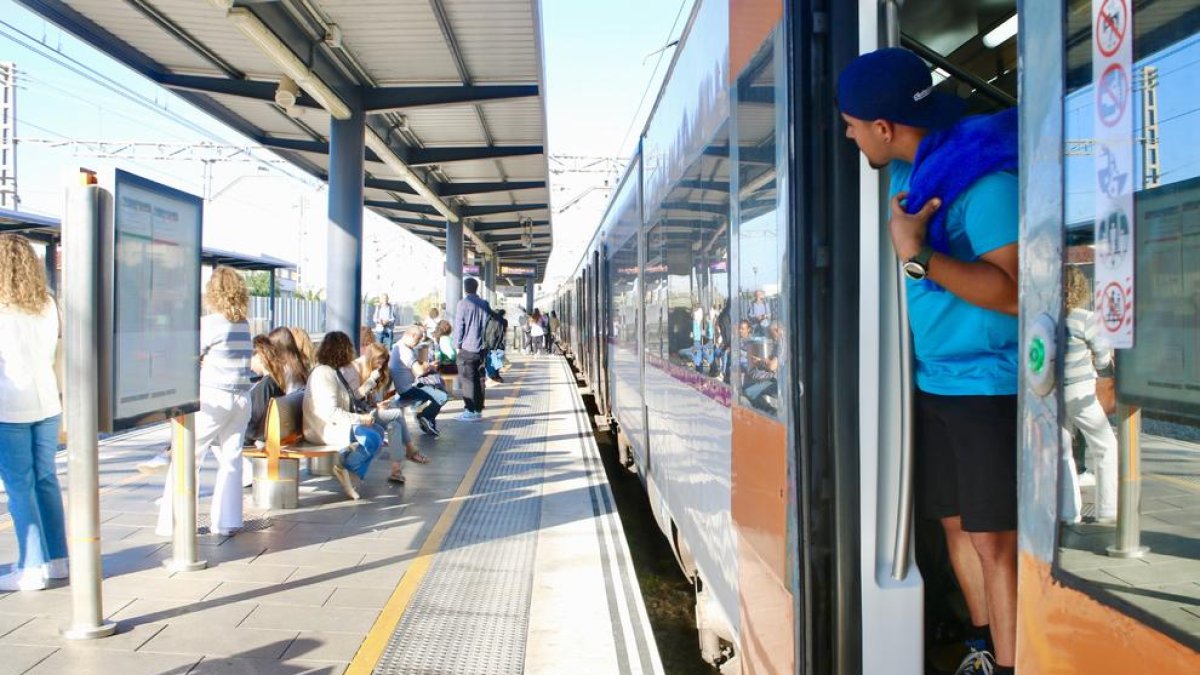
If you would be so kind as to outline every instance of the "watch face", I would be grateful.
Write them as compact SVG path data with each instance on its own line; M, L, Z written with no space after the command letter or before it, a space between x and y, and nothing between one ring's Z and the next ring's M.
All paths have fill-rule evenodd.
M919 262L912 260L903 263L903 270L908 277L915 280L923 280L927 274L925 266Z

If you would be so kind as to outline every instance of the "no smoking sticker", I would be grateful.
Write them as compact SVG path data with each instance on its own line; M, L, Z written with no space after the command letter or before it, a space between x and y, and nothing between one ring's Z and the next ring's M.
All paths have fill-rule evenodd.
M1128 31L1129 22L1128 12L1125 0L1105 0L1100 8L1095 27L1095 39L1097 48L1104 57L1112 57L1120 48Z

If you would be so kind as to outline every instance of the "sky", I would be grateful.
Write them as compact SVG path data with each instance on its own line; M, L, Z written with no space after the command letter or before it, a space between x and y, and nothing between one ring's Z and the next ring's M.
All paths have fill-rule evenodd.
M101 170L116 165L189 192L215 196L206 207L204 245L249 254L268 254L299 264L307 287L315 290L324 286L325 192L322 183L264 151L254 155L263 161L215 163L206 181L203 162L192 160L109 160L50 145L44 141L153 142L183 144L206 142L247 147L254 144L159 86L115 62L11 0L0 0L0 60L18 65L18 140L18 174L22 210L60 216L65 177L81 166ZM629 157L670 60L672 48L661 49L681 34L693 0L542 0L549 149L552 158L595 157L601 161L552 161L551 194L555 239L545 290L570 273L599 221L622 159ZM386 291L399 300L442 290L442 253L367 210L364 222L364 292L371 295Z

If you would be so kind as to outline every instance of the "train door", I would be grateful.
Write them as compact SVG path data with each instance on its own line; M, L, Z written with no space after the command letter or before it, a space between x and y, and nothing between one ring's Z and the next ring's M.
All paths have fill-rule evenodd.
M1027 672L1200 673L1200 368L1200 165L1194 148L1200 125L1196 64L1200 59L1200 10L1195 3L1113 0L1059 0L1024 4L1021 20L1023 207L1021 251L1022 403L1018 669Z
M961 639L946 637L967 620L945 549L941 525L915 509L913 426L912 349L904 286L887 230L888 174L871 167L843 138L825 150L833 161L832 179L808 193L830 195L828 206L814 205L816 219L838 223L858 220L857 241L839 244L837 227L813 245L828 247L835 268L856 265L857 321L839 320L835 302L824 320L845 333L858 325L856 354L829 358L826 373L817 361L805 387L828 387L853 377L859 385L854 393L826 401L827 413L813 409L812 439L828 433L831 448L854 427L858 451L855 464L837 455L829 457L830 484L858 496L832 499L829 511L841 514L827 525L836 533L831 543L839 553L829 572L857 585L858 592L828 599L848 608L838 615L831 649L846 670L915 672L954 670L963 655ZM919 0L897 1L859 0L856 18L843 15L851 10L835 8L830 19L832 78L857 54L888 46L903 46L925 60L936 89L965 99L968 114L992 113L1016 105L1015 0ZM830 281L835 296L847 282L833 272ZM857 259L843 262L837 255L854 245ZM832 372L850 360L856 361L857 371ZM845 171L847 144L852 155L853 171ZM858 567L846 569L845 559L857 555ZM839 334L825 335L835 353ZM843 417L852 404L857 404L857 417ZM831 419L832 430L821 430L820 419ZM846 25L856 26L857 35L845 35Z

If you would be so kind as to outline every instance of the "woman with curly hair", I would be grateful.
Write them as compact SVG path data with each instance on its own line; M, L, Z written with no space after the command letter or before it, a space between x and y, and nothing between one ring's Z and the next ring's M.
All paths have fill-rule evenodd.
M1063 387L1065 406L1064 422L1067 432L1073 437L1076 430L1082 433L1086 441L1086 464L1093 474L1095 483L1095 520L1102 523L1115 522L1117 508L1118 474L1117 439L1096 394L1097 370L1106 370L1112 366L1112 350L1101 336L1092 309L1092 291L1090 282L1076 266L1068 266L1064 273L1067 347L1064 360ZM1081 502L1080 481L1070 443L1066 443L1061 461L1062 495L1065 500L1060 511L1065 519L1073 522L1079 520Z
M340 330L325 334L317 354L318 365L311 372L305 392L303 407L304 437L311 443L341 447L339 461L333 468L334 476L349 497L356 500L359 496L350 474L363 480L371 462L381 448L383 436L376 424L375 409L369 406L357 406L359 383L351 383L359 378L352 365L356 357L354 345L349 336Z
M60 392L54 366L58 339L61 333L57 304L47 290L44 267L27 240L17 235L0 234L0 473L8 498L8 507L18 545L18 557L10 573L0 576L0 591L43 590L47 580L67 577L67 548L64 509L55 464L61 418Z
M250 402L252 343L247 317L249 297L243 277L231 267L220 266L214 269L206 288L205 303L212 313L202 317L200 328L200 409L195 415L195 439L198 463L202 463L211 445L218 463L218 468L211 509L211 533L227 536L243 526L242 494L243 440L251 412ZM173 521L173 481L168 473L155 532L161 536L171 536Z

